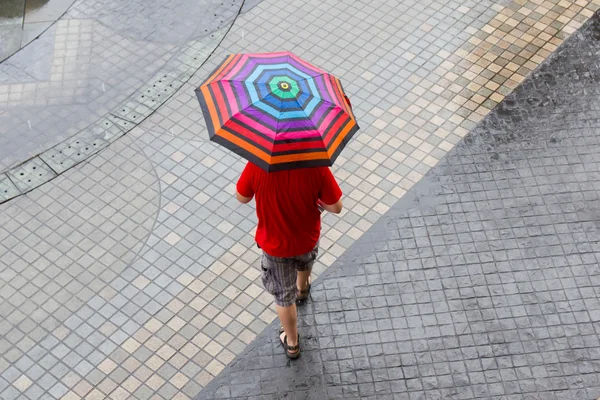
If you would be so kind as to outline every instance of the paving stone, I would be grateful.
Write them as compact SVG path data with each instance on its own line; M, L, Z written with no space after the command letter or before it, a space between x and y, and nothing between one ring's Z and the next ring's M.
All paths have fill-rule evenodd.
M173 82L191 81L133 130L131 121L109 114L108 119L130 134L49 183L2 208L0 230L2 295L9 307L3 307L0 332L7 343L0 367L28 365L30 359L55 369L61 384L82 398L123 398L132 393L139 398L192 396L191 389L203 387L274 318L270 296L262 291L255 266L260 254L251 239L256 220L253 208L237 204L231 193L244 163L209 141L193 89L230 52L272 51L285 47L342 76L365 128L342 154L334 170L347 195L344 218L324 215L323 252L314 273L322 273L407 191L493 107L485 96L501 101L511 88L523 79L508 59L521 68L527 60L515 53L537 42L531 58L534 67L551 53L538 45L558 45L596 5L590 2L559 14L551 12L546 0L538 10L561 29L526 37L535 20L505 31L488 33L507 14L526 13L532 3L468 3L468 13L456 14L459 3L396 3L281 2L272 0L241 16L214 55L196 72L198 54L208 55L213 49L202 40L188 42L178 53L169 42L158 47L140 37L139 27L97 23L96 14L106 18L114 12L113 3L80 1L67 17L36 44L34 62L2 65L0 79L10 83L17 79L73 79L71 86L18 88L14 99L0 89L1 101L41 102L19 121L19 134L37 134L42 120L73 135L109 111L111 105L133 101L146 107L137 89L162 78L163 64ZM493 315L489 301L476 300L488 294L476 262L498 256L505 274L493 281L493 294L505 293L512 301L501 304L502 327L512 332L533 320L537 323L528 334L547 340L537 309L513 304L518 293L532 293L532 287L517 284L525 279L525 268L512 273L506 262L513 261L529 231L507 238L501 225L484 245L481 237L489 222L477 224L478 210L474 205L487 190L489 199L480 213L501 211L499 191L511 189L506 181L496 188L484 185L502 181L488 171L457 185L465 201L404 219L396 232L386 232L385 241L373 240L361 250L369 266L363 276L350 275L315 296L330 301L314 304L323 333L331 335L338 313L351 310L347 323L335 330L336 339L319 344L329 352L337 345L361 347L334 380L348 382L343 389L325 388L332 395L385 395L389 388L427 387L436 395L450 396L447 368L434 375L436 364L419 343L403 346L411 336L451 335L470 326L476 339L447 344L454 363L477 359L477 350L486 355L508 351L501 343L486 344L485 324ZM408 382L372 378L353 372L372 364L375 371L406 358ZM89 81L90 97L86 98L64 53L54 57L54 44L78 49L81 71L96 78ZM462 251L470 278L460 275L443 289L433 272L438 263L447 268ZM65 106L75 100L92 108L89 119L74 129L64 127L73 122ZM590 329L581 327L585 340L577 341L569 329L557 334L557 350L592 343ZM76 356L47 357L62 344L90 363L71 368ZM554 321L583 321L584 309L567 318L570 304L552 312ZM513 42L514 57L487 45L499 38ZM477 75L481 63L495 52L509 57ZM174 372L188 361L197 365L186 383ZM118 369L127 371L143 383L137 389L120 371L116 380L109 375ZM496 82L500 85L479 96L472 84ZM95 330L90 334L80 332L83 323L65 324L75 314ZM572 279L562 301L579 301ZM528 339L518 354L538 351L538 343ZM563 276L536 280L555 289ZM473 213L454 222L448 210ZM551 251L574 242L548 241ZM177 43L182 39L174 29L167 37ZM303 328L315 330L314 320L306 320ZM346 291L360 282L356 297ZM34 325L40 333L23 336ZM550 386L553 375L540 373ZM44 89L53 96L32 96ZM265 368L274 364L270 358L259 365ZM441 350L437 336L431 349ZM321 355L315 354L317 370L321 365ZM53 398L47 392L31 398ZM419 232L412 237L403 236L412 229ZM431 245L423 241L429 228ZM152 15L164 21L173 15ZM111 68L100 72L107 58ZM307 393L299 381L298 395ZM407 269L396 278L395 268ZM52 71L41 67L52 62ZM396 348L382 345L396 341ZM369 311L375 306L382 316Z
M10 180L6 174L0 174L0 201L5 201L14 197L19 196L20 192L13 182Z
M47 164L37 157L28 161L16 168L8 172L8 174L11 180L19 190L22 193L26 193L48 181L56 176L56 174Z
M152 97L166 99L187 80L211 53L239 12L242 1L236 0L231 2L209 1L202 4L188 0L174 0L167 7L161 2L145 2L142 7L135 9L114 8L112 2L92 0L78 0L63 17L43 33L40 38L21 50L0 66L0 149L0 171L6 170L76 135L85 135L84 129L89 128L113 112L132 122L138 122L163 103ZM16 39L17 50L24 33L28 37L36 30L49 28L33 16L23 24L2 26L2 34L7 45L11 45L8 39ZM149 97L145 95L142 102L134 101L148 86L154 87L158 69L160 76L174 79L172 85ZM56 0L42 8L45 12L68 7L67 1ZM140 18L140 11L151 13L133 25L131 19ZM174 25L164 25L165 21L174 18L179 22ZM149 22L158 18L162 22L157 24ZM169 26L164 33L159 33L163 26ZM2 49L2 55L7 55L8 49Z
M313 300L298 312L304 352L298 361L288 362L277 340L278 321L270 325L195 398L199 399L276 398L448 398L579 398L590 391L592 399L598 397L597 372L583 366L597 361L597 342L583 344L588 332L595 337L590 318L598 300L592 284L600 255L589 238L597 235L594 212L598 205L598 164L592 155L598 145L598 121L594 105L600 77L594 39L600 16L595 16L501 103L328 269L313 285ZM568 70L573 74L556 79L556 72ZM578 78L578 69L586 70L586 82ZM546 99L543 107L535 99Z

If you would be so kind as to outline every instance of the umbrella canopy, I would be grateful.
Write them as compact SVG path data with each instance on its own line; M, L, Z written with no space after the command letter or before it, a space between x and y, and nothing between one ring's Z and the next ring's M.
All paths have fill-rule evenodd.
M320 166L331 166L345 145L358 129L356 120L338 79L289 52L229 55L196 91L207 125L211 139L268 171Z

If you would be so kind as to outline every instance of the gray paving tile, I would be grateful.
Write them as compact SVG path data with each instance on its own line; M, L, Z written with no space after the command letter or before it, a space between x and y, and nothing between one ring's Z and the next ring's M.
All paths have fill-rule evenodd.
M41 38L19 52L0 67L0 101L2 124L2 171L58 144L76 134L113 110L128 121L122 125L138 122L154 110L167 98L186 81L208 56L222 35L219 30L229 25L238 12L241 2L219 3L210 4L211 14L206 14L208 3L202 6L185 0L176 2L166 9L146 2L142 8L151 14L136 26L134 36L130 19L125 17L126 10L112 8L109 2L88 0L77 2L55 26L42 34ZM53 21L73 2L69 0L53 0L44 4L30 0L25 16L26 36L34 39L44 27L40 21ZM21 43L22 30L20 22L16 28L11 25L3 26L2 54L15 52ZM154 40L150 38L162 24L146 24L154 18L176 18L178 29L170 28ZM162 67L162 81L171 80L158 94L155 72ZM184 9L196 16L194 23L178 14ZM202 31L198 33L198 18L206 13ZM153 91L149 95L145 89L148 84ZM164 42L168 35L173 41ZM15 50L9 39L15 43Z
M380 219L313 285L312 301L298 312L304 352L298 361L286 361L277 338L278 321L270 325L255 341L195 398L201 399L268 398L466 398L596 398L600 393L597 372L589 365L597 361L597 342L593 326L598 302L594 288L595 272L600 254L588 237L597 237L594 213L598 199L597 161L589 156L599 144L596 112L586 106L596 101L598 56L587 46L597 47L593 33L600 19L598 14L492 112L434 168ZM554 78L557 71L581 68L596 70L585 83L574 77ZM578 118L566 117L572 111Z
M191 396L190 389L204 386L273 319L269 298L259 287L254 266L258 256L250 233L256 223L253 208L238 205L229 193L244 164L207 141L203 120L193 95L193 86L210 71L225 52L266 51L293 45L324 67L344 74L343 80L353 82L351 94L362 90L356 109L369 116L364 138L349 145L347 156L354 164L341 162L336 173L344 182L349 210L344 221L327 215L323 222L328 241L320 272L349 246L404 193L421 175L412 176L411 185L402 178L412 173L424 174L431 165L394 150L406 142L405 151L421 151L413 137L425 142L437 131L432 122L421 123L418 117L435 115L428 110L405 114L393 108L394 103L409 108L418 97L409 91L419 87L414 84L399 88L406 79L434 78L427 73L431 37L418 30L438 8L444 16L460 5L427 7L417 2L400 3L410 14L386 4L354 4L346 11L333 7L316 19L311 13L317 8L324 13L327 6L313 2L282 6L273 0L273 21L294 35L264 28L269 21L262 9L244 19L204 68L156 113L131 132L122 148L119 141L22 199L0 216L0 245L9 251L1 259L5 284L0 294L11 305L5 316L19 322L15 330L0 322L0 334L12 344L1 361L21 364L44 358L44 350L35 344L43 342L51 352L60 342L93 365L81 364L81 375L68 370L77 357L59 361L60 381L81 398L126 397L125 390L140 398L155 396L164 384L155 372L183 366L188 358L202 368L177 396ZM157 50L146 41L134 40L140 27L123 27L121 19L108 26L85 22L92 13L110 17L112 4L84 2L91 8L74 10L66 24L58 24L53 40L36 47L40 58L1 66L0 81L22 78L51 79L51 71L43 68L49 42L74 46L93 59L80 67L93 78L89 98L95 99L93 112L108 112L109 105L134 101L143 105L139 92L126 97L122 91L136 86L142 76L161 79L159 74L152 75L172 52L168 45ZM381 328L381 340L392 341L389 323L408 334L408 323L398 311L391 322L362 311L344 327L348 342L363 346L356 365L363 367L366 352L373 352L373 362L382 362L374 335L359 343L359 332ZM420 255L417 244L394 243L394 254L381 259L381 273L390 273L403 244L412 257L405 265L412 271L432 264L435 255L449 265L449 255L439 253L446 242L455 249L464 231L433 231L437 246ZM361 310L387 303L395 307L401 306L388 278L383 276L358 302L343 298L341 289L329 288L328 312L339 313L348 303ZM53 113L36 120L34 111L18 121L23 131L34 136L41 120L67 124L59 129L74 134L63 106L75 99L86 103L81 87L75 84L61 92L54 87L43 89L53 93ZM427 333L436 325L428 309L416 314L427 301L423 285L405 296L412 330L422 324ZM194 43L183 54L170 77L181 82L191 76L197 63L190 51L205 52ZM353 376L352 387L344 388L341 393L372 393L388 383ZM489 307L477 314L468 303L470 313L453 315L461 323L471 322L478 330L489 315ZM145 384L136 389L125 379L116 387L109 375L118 368L124 368ZM442 126L449 132L437 152L442 155L462 136L450 132L458 125L445 121ZM64 80L76 78L66 58L56 57L57 74ZM461 281L446 290L456 302L461 293L479 293ZM498 13L481 13L492 4L468 4L476 9L480 28ZM172 398L184 380L175 374L160 395ZM344 33L328 22L352 20L356 29ZM315 20L308 29L291 25L285 20L305 12L300 24ZM83 324L62 324L75 314L96 331L79 331ZM497 238L493 244L506 253L505 261L516 247ZM385 88L386 97L381 99L382 77L393 76L394 88ZM511 281L497 289L513 294L522 289ZM42 303L43 314L28 318L32 303ZM127 131L132 122L109 115L109 119ZM415 62L393 61L409 50L415 54ZM400 130L397 115L410 116L411 124ZM31 327L34 320L41 332L19 341ZM451 313L445 317L440 331L450 332ZM460 41L448 48L454 51L472 36L461 34ZM107 71L95 70L107 56L111 64ZM388 154L374 151L384 142L389 143ZM498 210L493 192L486 209ZM474 187L475 179L460 187L462 194ZM338 51L349 42L358 43L350 52ZM423 100L445 98L426 91ZM68 39L77 30L82 31L76 44ZM131 355L145 365L135 370ZM133 48L138 58L123 56ZM187 353L186 340L197 348ZM30 294L40 288L45 297ZM396 32L383 33L394 23ZM449 374L441 370L437 382ZM0 89L0 100L10 97ZM177 31L168 37L178 42ZM137 81L132 72L143 71ZM382 52L381 43L393 50ZM452 222L445 213L443 224ZM22 90L24 95L40 88ZM429 358L426 373L432 373ZM428 257L418 264L417 256ZM379 43L378 35L389 39ZM447 30L448 37L458 32ZM403 276L403 285L411 280Z
M28 192L46 182L57 175L57 174L40 159L36 157L21 165L8 173L11 180L23 194L24 193Z

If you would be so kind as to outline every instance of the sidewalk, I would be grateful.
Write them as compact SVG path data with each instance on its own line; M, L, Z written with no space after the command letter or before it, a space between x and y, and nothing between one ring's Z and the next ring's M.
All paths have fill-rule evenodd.
M193 399L273 322L272 298L262 290L252 235L256 220L252 206L238 204L231 194L244 162L209 141L193 90L228 53L288 50L341 77L363 128L346 148L333 169L343 188L346 211L342 216L324 216L322 251L315 269L317 276L328 269L385 214L513 89L587 19L600 5L593 1L472 1L372 1L367 4L353 1L297 1L265 0L239 17L219 47L198 71L191 72L193 56L181 61L191 78L171 97L121 139L113 138L104 150L57 175L39 188L0 205L0 398L7 399ZM11 177L23 184L41 172L32 167ZM544 74L545 84L560 80L566 69ZM520 106L509 114L514 123L524 108ZM503 114L492 114L491 118L501 117L498 128L509 122ZM549 110L552 103L543 100L541 110ZM528 108L540 103L531 97ZM136 114L124 113L130 123ZM581 71L583 81L591 79Z
M242 7L242 0L202 0L140 1L52 0L51 10L37 11L29 9L42 5L44 1L6 0L27 11L23 20L6 26L0 19L0 31L3 41L20 40L22 23L24 36L44 34L0 64L0 174L74 137L85 138L82 134L92 126L113 116L135 124L161 104L163 99L150 96L147 88L156 88L158 81L174 74L178 78L169 81L173 90L162 95L172 94L202 63L214 47L205 54L200 50L205 42L230 26ZM192 72L186 75L183 66L192 67ZM137 112L137 118L132 118L132 110ZM43 20L42 26L33 22Z
M600 237L597 214L600 207L600 120L597 113L600 105L600 44L597 39L600 18L599 14L495 109L480 124L394 206L313 285L313 301L300 310L302 357L290 363L278 342L278 322L274 322L195 399L541 399L597 399L600 395L599 287Z

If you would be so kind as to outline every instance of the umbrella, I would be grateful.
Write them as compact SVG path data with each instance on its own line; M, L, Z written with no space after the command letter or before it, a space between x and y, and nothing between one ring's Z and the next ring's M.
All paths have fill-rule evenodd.
M208 128L210 139L224 146L267 171L275 171L296 168L323 166L331 166L343 148L359 128L349 102L338 79L289 52L257 54L238 54L228 56L196 91Z

